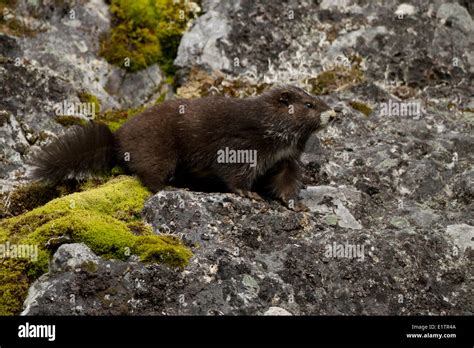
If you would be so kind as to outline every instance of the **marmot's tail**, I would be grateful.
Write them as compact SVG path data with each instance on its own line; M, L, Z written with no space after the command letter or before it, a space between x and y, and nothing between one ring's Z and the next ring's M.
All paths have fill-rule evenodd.
M105 172L113 166L115 161L115 143L113 134L105 124L91 122L84 126L75 126L41 150L32 161L33 169L29 177L34 180L39 180L54 184L66 179L82 179L94 175L99 175Z

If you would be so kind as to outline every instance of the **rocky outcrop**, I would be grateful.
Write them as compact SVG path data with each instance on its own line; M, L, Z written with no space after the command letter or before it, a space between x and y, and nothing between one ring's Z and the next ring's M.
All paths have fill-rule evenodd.
M70 82L52 73L46 68L35 68L29 65L19 64L14 56L20 49L15 40L0 34L0 41L12 46L0 54L5 55L0 64L0 93L2 97L0 103L0 154L0 192L10 190L19 183L25 174L27 166L25 162L29 155L31 146L43 144L47 138L61 132L62 126L55 121L54 106L68 99L71 103L79 102L76 91Z
M57 115L55 108L58 104L88 102L80 99L81 95L93 96L99 102L102 111L133 108L151 103L168 92L164 82L164 75L156 64L133 74L110 64L103 58L98 55L99 47L99 38L110 28L110 18L107 4L101 0L56 2L47 0L41 3L19 0L14 10L16 20L24 24L29 29L29 35L16 37L9 34L0 34L0 90L2 97L0 101L0 133L2 141L0 145L0 192L8 192L24 180L28 168L27 164L33 145L41 146L53 136L61 133L65 130L57 121Z
M180 237L195 255L183 270L157 264L145 264L132 254L128 260L105 259L93 253L84 243L64 244L55 252L48 271L31 286L24 308L23 315L53 314L168 314L365 315L473 314L474 198L473 74L474 70L472 5L466 1L421 1L391 2L382 6L362 0L281 2L241 0L233 2L202 1L203 13L183 37L175 62L180 83L193 83L193 70L200 67L204 83L191 91L244 90L249 84L256 92L274 83L296 83L317 94L338 111L338 121L310 140L302 159L306 188L300 194L309 211L298 213L272 201L253 201L224 193L202 193L170 188L147 199L141 215L157 234L170 234ZM76 13L76 21L70 22L67 9L51 9L49 28L34 38L15 39L0 34L0 47L1 91L5 97L0 102L1 158L1 177L5 188L17 181L14 170L20 168L30 146L42 141L41 131L60 132L49 113L55 101L75 100L78 89L87 88L110 102L129 106L143 104L161 82L159 71L154 67L125 77L97 57L92 38L108 26L108 17L101 15L102 2L91 1ZM18 56L24 55L33 61L14 65ZM75 35L60 54L61 42ZM99 10L86 17L91 5ZM44 46L57 53L48 53Z
M85 1L66 1L59 4L54 1L46 1L41 6L27 1L20 1L16 11L38 31L33 37L19 39L19 44L23 51L21 60L31 61L35 66L47 67L71 82L78 91L84 90L96 96L104 109L137 107L154 100L160 95L164 78L157 64L139 73L128 73L124 70L109 64L105 59L99 56L100 37L106 34L110 27L110 16L108 6L103 0L89 0ZM132 90L139 93L130 93Z
M204 194L177 190L160 192L145 203L143 215L157 233L169 233L180 236L194 250L194 256L184 271L173 270L160 265L145 265L133 259L127 262L100 259L82 244L62 245L54 256L49 273L41 277L31 288L23 315L56 314L60 315L81 314L93 315L102 314L208 314L212 315L227 314L347 314L379 315L398 314L472 314L472 292L469 261L472 257L473 228L466 225L448 225L447 230L440 226L419 233L404 227L379 228L375 223L356 229L331 223L330 216L335 215L343 222L346 213L339 214L342 204L332 208L331 197L344 197L352 203L351 211L362 209L370 198L353 188L337 188L312 187L304 192L308 205L315 211L331 210L326 213L296 213L275 203L252 201L229 194Z

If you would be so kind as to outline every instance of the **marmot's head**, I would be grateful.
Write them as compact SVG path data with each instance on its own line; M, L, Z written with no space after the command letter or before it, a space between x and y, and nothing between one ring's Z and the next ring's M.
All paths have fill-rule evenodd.
M302 89L298 87L285 85L285 86L274 88L261 96L267 103L271 111L270 119L273 124L274 132L279 132L282 137L291 137L290 133L293 132L293 137L301 136L305 136L321 129L335 119L336 113L325 102Z

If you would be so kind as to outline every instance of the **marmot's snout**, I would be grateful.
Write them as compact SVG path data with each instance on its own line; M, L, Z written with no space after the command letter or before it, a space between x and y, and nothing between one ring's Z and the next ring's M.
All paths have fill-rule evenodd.
M321 113L320 118L321 122L321 126L323 127L335 121L337 116L336 112L332 109L330 109Z

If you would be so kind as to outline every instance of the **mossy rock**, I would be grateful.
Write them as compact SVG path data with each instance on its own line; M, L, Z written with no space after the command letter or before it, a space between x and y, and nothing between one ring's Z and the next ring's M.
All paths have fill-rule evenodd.
M370 115L373 111L373 109L368 105L362 102L358 101L352 101L348 103L352 108L363 113L366 116L370 116Z
M354 63L350 67L342 65L336 65L331 69L324 71L314 78L309 79L308 82L312 88L311 92L318 95L322 95L345 89L345 88L359 84L364 81L364 74L359 64L359 60L354 60Z
M49 259L56 247L54 240L66 240L73 243L82 242L89 246L95 253L105 258L126 259L132 254L138 255L142 261L165 263L172 267L184 268L192 254L190 250L183 246L179 240L171 236L155 235L150 227L140 220L140 212L146 198L151 194L136 179L126 176L119 176L103 185L87 191L74 193L51 201L45 205L18 216L3 220L0 224L0 243L5 243L37 246L38 250L37 260L13 258L2 258L0 270L0 314L16 314L21 310L21 306L31 282L47 271Z
M109 129L114 132L120 128L128 119L145 110L146 108L143 106L139 107L125 110L112 110L101 113L96 117L96 121L102 122L108 125Z
M45 204L49 201L55 198L78 191L79 187L79 183L75 181L66 181L60 185L54 186L45 185L38 183L33 183L21 186L10 192L0 194L0 218L5 218L19 215Z
M101 106L98 98L94 95L86 92L81 92L83 93L79 93L78 97L82 103L86 103L93 104L94 106L94 110L96 114L100 113Z
M177 54L179 44L190 17L185 1L163 0L111 0L110 5L113 21L113 25L111 31L101 39L101 46L100 53L109 62L132 72L140 70L158 62L166 74L174 74L173 62Z
M24 24L24 21L17 19L15 15L15 9L17 5L17 0L0 0L0 33L2 33L19 37L31 37L35 35L36 31L30 28ZM8 20L6 14L13 15L13 17L8 16Z
M259 95L273 87L273 84L265 83L261 83L255 84L239 79L230 78L219 71L214 71L210 73L203 69L194 66L190 71L186 81L183 85L177 88L176 95L180 98L188 99L199 98L216 95L233 97L236 98L242 98Z
M83 126L87 124L87 120L83 118L75 116L67 115L59 115L55 117L55 121L60 124L66 127L70 126L77 125Z

